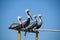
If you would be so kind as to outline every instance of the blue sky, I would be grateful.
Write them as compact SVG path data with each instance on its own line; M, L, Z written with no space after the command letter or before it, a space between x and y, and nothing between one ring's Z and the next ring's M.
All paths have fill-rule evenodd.
M26 16L25 11L28 7L30 9L32 17L34 15L42 14L43 22L43 24L41 28L39 29L44 29L42 28L47 29L58 29L56 30L60 29L60 0L0 0L0 40L17 40L17 31L13 30L9 30L8 27L13 23L18 23L17 16L22 16L23 20L28 17ZM39 32L39 40L60 40L60 32ZM35 33L27 33L26 40L35 40ZM22 36L21 34L21 40L23 40L24 36L24 32L21 32Z

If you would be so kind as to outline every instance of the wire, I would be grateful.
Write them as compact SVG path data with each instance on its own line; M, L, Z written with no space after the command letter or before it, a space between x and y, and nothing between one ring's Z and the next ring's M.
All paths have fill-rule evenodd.
M46 32L60 32L60 30L57 30L53 29L55 30L51 29L35 29L34 31Z

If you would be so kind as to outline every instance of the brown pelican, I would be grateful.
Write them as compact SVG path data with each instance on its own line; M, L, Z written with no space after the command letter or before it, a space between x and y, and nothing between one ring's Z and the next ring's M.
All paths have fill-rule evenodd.
M20 29L22 25L21 21L22 19L22 17L18 16L19 23L14 23L11 25L10 25L9 29L16 29L16 30Z
M43 22L42 17L41 15L37 15L39 16L39 23L36 24L39 24L32 29L39 29L42 25Z
M33 22L24 30L29 30L34 28L37 24L37 16L36 15L32 16L34 17L34 22ZM27 32L25 32L24 36L26 37Z
M37 16L36 15L32 16L34 17L34 22L33 22L26 28L27 30L32 29L37 25Z
M27 27L30 23L30 19L32 19L31 15L30 14L30 10L28 9L27 8L26 13L28 17L28 18L22 21L22 28L23 28Z

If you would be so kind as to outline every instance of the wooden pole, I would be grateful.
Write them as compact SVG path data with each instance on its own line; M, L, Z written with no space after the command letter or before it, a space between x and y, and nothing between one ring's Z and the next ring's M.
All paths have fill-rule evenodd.
M36 40L38 40L38 32L36 32Z
M19 29L18 32L18 40L21 40L21 34Z

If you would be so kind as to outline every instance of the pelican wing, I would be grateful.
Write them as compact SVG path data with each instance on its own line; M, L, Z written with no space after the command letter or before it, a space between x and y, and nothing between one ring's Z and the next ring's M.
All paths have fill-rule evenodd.
M17 23L14 23L10 25L9 29L17 29L21 28L21 24Z
M28 26L30 23L30 18L27 19L23 21L22 22L22 26L24 26L24 28Z

